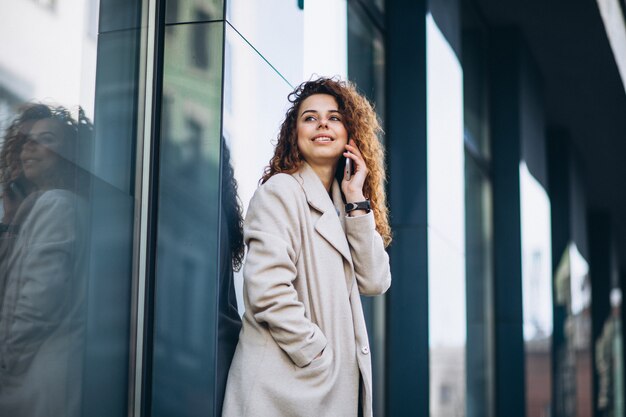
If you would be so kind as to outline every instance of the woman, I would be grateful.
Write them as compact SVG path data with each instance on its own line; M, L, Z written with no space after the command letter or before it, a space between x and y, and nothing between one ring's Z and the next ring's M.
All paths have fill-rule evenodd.
M86 176L77 165L79 132L92 127L81 113L80 122L75 121L66 109L39 104L32 104L25 107L9 129L1 153L4 214L2 241L6 243L2 261L4 283L0 299L0 415L23 416L80 416L82 361L84 341L85 261L85 202L81 197L86 191Z
M349 83L322 78L301 84L290 96L291 106L281 127L274 155L249 206L244 227L244 238L248 248L244 271L244 300L246 309L238 344L229 374L223 416L315 416L372 416L371 364L367 333L359 295L376 295L386 292L391 282L388 257L384 249L391 241L384 191L383 151L377 137L380 127L372 107ZM351 162L350 178L344 172L347 157Z

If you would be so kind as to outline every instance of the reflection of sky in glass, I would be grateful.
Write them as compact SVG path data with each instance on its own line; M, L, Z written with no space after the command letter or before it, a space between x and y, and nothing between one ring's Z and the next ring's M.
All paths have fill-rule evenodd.
M302 56L304 32L304 12L297 7L297 1L269 0L257 1L231 0L226 2L226 16L229 23L284 77L293 85L299 84L302 73ZM247 76L253 79L259 80L251 70Z
M227 16L233 27L227 25L225 47L223 133L225 141L231 152L231 160L238 186L238 194L242 202L245 216L250 199L258 186L258 182L273 153L279 128L289 104L287 97L293 86L310 78L312 74L345 76L347 71L347 9L345 1L324 0L306 3L304 13L296 7L297 1L290 6L276 1L276 7L270 7L266 3L234 1L230 2ZM240 312L243 312L242 287L242 271L235 273L235 284Z
M90 32L87 16L93 17L93 13L89 13L94 5L87 1L78 1L64 7L64 2L58 5L53 13L34 2L20 2L2 2L0 6L0 46L0 86L16 93L22 101L36 100L69 107L73 110L79 104L84 108L88 117L93 120L93 106L95 87L96 49L96 40ZM25 20L24 16L28 16L28 25L24 24ZM55 34L52 36L42 36L42 34ZM8 117L2 113L1 118Z
M463 75L461 66L454 52L437 26L432 16L427 14L427 140L428 221L429 310L430 382L430 414L434 416L451 415L463 415L465 408L465 354L466 332L465 256L464 195L463 93Z
M552 335L552 293L551 238L550 203L548 195L541 185L530 173L524 160L520 164L521 221L522 249L523 314L525 340L542 339Z
M458 59L430 14L427 18L427 86L428 182L429 266L429 340L431 346L464 346L466 331L465 302L464 213L464 171L462 69Z
M279 0L250 1L238 0L227 1L227 19L242 36L293 86L311 78L313 74L329 76L338 75L345 78L347 71L347 0L325 0L307 1L303 11L297 7L298 1L286 2ZM250 77L255 78L252 72Z
M347 72L347 5L346 0L316 0L305 2L304 17L304 29L303 80L308 80L315 74L321 76L333 76L338 75L345 79Z
M575 243L571 243L568 248L569 252L570 268L571 279L570 283L571 287L571 308L574 315L578 314L591 304L591 288L588 277L589 267L588 263L579 251Z

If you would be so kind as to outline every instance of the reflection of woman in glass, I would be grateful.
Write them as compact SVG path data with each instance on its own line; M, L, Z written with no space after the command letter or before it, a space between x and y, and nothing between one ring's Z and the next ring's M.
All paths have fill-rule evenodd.
M275 153L249 206L243 233L248 250L244 270L244 300L246 309L238 344L229 374L223 416L372 416L371 364L367 333L359 295L376 295L386 291L391 281L388 258L384 248L391 240L384 191L383 151L377 137L380 128L372 106L347 83L323 78L300 85L289 97L292 104L281 127ZM345 158L350 159L353 166L348 179Z
M4 285L0 303L0 415L23 416L79 416L83 348L85 283L84 268L84 201L81 197L86 191L86 176L77 165L79 131L90 130L90 125L81 113L80 123L75 121L67 110L39 104L26 106L9 130L2 150L3 168L13 167L12 173L1 177L10 184L3 184L5 209L5 237L13 236L2 260ZM17 131L21 133L14 137L10 135Z

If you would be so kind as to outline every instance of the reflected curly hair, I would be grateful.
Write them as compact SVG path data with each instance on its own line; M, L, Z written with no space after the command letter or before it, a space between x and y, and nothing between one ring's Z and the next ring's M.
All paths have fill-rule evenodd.
M28 131L36 121L50 119L58 121L64 133L63 142L65 153L63 157L64 163L54 179L56 186L60 188L71 189L80 193L85 193L86 179L78 169L76 165L79 139L86 142L93 132L93 126L91 122L86 116L82 108L78 107L78 119L74 119L69 110L61 106L53 106L41 103L26 103L20 107L17 115L6 130L0 154L0 186L4 192L8 192L10 183L14 181L20 181L23 185L27 185L30 191L34 190L34 185L24 178L20 157L22 149L28 138Z
M275 174L282 173L294 173L299 169L304 160L297 146L297 118L300 105L308 97L315 94L327 94L332 96L336 99L349 139L353 139L361 152L368 169L368 174L365 181L363 191L365 197L369 198L374 216L377 230L382 237L386 247L391 243L392 237L385 191L386 174L384 160L384 149L378 136L383 133L376 114L372 106L366 98L360 94L352 83L332 78L322 78L302 83L288 96L288 100L292 103L280 128L274 154L265 170L260 182L264 183ZM345 166L345 158L340 158L335 175L339 183L341 183Z

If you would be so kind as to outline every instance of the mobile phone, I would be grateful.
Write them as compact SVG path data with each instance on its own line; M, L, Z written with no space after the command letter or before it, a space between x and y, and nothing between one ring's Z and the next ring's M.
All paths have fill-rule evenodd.
M16 180L10 182L9 187L11 191L14 195L16 197L19 199L23 199L26 197L26 193L22 185Z
M352 161L351 159L347 157L346 159L345 168L345 176L348 181L351 179L352 171Z

